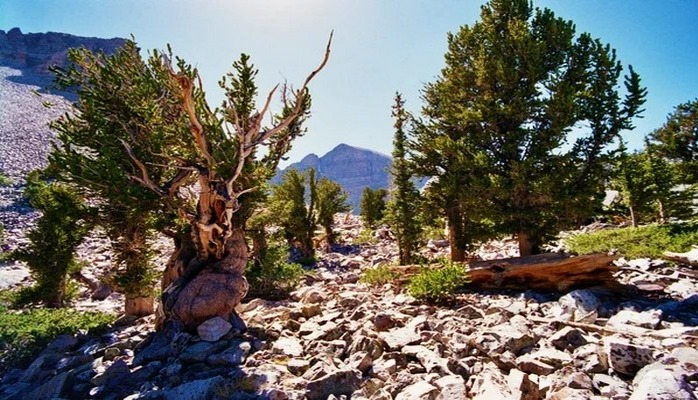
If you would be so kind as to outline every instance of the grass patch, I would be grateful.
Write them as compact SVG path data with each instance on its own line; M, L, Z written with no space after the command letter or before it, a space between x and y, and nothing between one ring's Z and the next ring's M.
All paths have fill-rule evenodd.
M639 258L643 257L656 258L661 258L664 251L683 252L690 250L692 245L698 244L698 223L689 223L658 225L651 225L634 228L633 227L604 230L592 233L578 234L565 239L565 245L570 252L578 254L605 253L615 249L620 254L628 258Z
M391 270L390 266L384 265L365 270L360 278L360 282L368 285L375 286L381 285L392 282L399 277L398 273Z
M9 291L0 291L0 371L10 366L23 367L52 341L58 336L64 334L74 334L80 331L91 333L105 332L116 319L114 315L96 312L82 312L71 309L46 309L42 308L19 310L10 310L7 305L14 301L14 295Z
M446 302L452 299L457 289L468 281L466 268L461 264L453 263L448 263L441 268L435 269L423 267L421 272L410 280L407 290L410 295L421 301L438 304Z
M357 237L354 241L354 243L361 244L377 244L379 241L375 234L375 231L368 228L363 228L359 233Z

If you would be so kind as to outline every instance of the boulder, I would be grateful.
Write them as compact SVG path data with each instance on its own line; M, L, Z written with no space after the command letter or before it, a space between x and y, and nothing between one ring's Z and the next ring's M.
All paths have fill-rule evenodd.
M344 369L331 372L320 378L309 382L306 386L306 395L309 400L325 400L331 395L339 396L344 395L349 396L360 387L361 379L361 372L353 369Z
M218 316L207 320L203 323L197 327L197 332L201 339L205 341L213 342L218 340L224 336L231 330L232 326L229 322L222 318Z
M604 349L609 365L614 371L627 376L633 376L643 367L654 362L654 350L642 344L633 344L630 340L618 335L604 337Z
M201 341L185 348L180 355L179 358L183 363L197 363L206 361L207 358L212 355L220 352L227 348L228 344L224 341L212 342Z
M405 326L407 327L393 328L386 332L380 332L379 337L384 340L388 348L392 350L399 350L403 347L417 342L421 340L421 336L416 332L414 328L410 326Z
M472 376L469 382L471 387L469 391L473 400L511 399L514 399L513 394L508 384L507 378L502 373L493 363L489 362L483 366L483 370L478 374Z
M672 350L670 354L666 355L656 362L647 365L638 372L633 381L634 390L631 400L650 399L664 400L673 399L696 399L694 393L698 388L696 384L696 378L698 378L698 350L688 347L680 347Z
M276 354L282 354L291 357L296 357L301 356L304 352L303 346L299 340L293 337L281 337L275 341L272 347L272 352Z
M440 400L463 399L467 398L466 393L465 381L460 375L446 375L434 381L434 385L439 389L439 393L435 400Z
M206 360L209 365L223 367L234 367L244 363L245 360L251 349L249 342L243 341L234 341L232 345L222 352L220 353L210 355Z
M652 310L640 312L624 309L609 318L605 327L621 330L629 326L632 327L639 327L651 329L657 329L662 321L662 310Z
M587 323L594 323L598 317L598 310L601 306L601 302L592 291L584 289L575 290L561 297L558 301L566 315L570 317L573 321Z
M424 381L419 381L404 388L395 398L395 400L435 400L439 392L438 388Z
M164 390L164 398L167 400L207 400L213 398L217 388L224 384L225 380L222 376L216 376L211 378L191 381L180 385L168 390Z

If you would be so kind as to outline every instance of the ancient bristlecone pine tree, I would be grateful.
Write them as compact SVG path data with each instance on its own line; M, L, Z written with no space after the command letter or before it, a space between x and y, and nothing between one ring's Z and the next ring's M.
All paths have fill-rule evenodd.
M329 60L331 35L321 65L308 75L300 89L294 90L284 84L281 95L284 109L270 119L272 127L262 125L279 85L269 92L260 111L256 111L255 100L258 91L253 81L257 72L244 54L233 64L235 71L219 82L227 97L220 109L210 110L197 71L179 59L174 68L170 56L154 52L146 62L140 59L136 45L132 41L112 58L82 50L73 54L72 60L76 66L67 71L58 71L64 85L78 87L77 114L65 117L54 125L63 144L55 153L54 165L75 163L75 167L63 172L66 181L89 187L107 205L111 204L127 210L143 224L174 237L176 249L164 271L160 324L181 324L190 330L212 317L219 316L228 320L236 318L234 308L247 293L248 285L243 275L248 257L244 228L260 197L257 189L275 173L279 160L289 151L292 140L303 133L302 124L309 114L310 99L308 84ZM110 192L111 185L86 175L101 168L110 173L109 178L124 186ZM266 148L263 156L256 156L260 147ZM125 190L130 190L130 198L122 197ZM80 166L94 162L89 169ZM142 189L131 190L132 185Z

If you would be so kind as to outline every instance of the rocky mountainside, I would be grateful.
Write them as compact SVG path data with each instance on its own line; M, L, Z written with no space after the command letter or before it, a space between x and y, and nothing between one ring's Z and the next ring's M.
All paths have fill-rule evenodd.
M280 182L283 172L292 169L303 171L314 167L320 177L326 177L338 183L349 195L349 203L354 207L354 212L358 212L361 195L365 187L369 187L373 189L388 188L390 180L389 170L391 163L391 157L375 151L355 147L345 144L340 144L322 157L310 153L300 161L290 165L282 171L278 173L272 182L276 183Z
M67 66L67 50L75 47L84 47L92 51L103 51L110 54L125 43L125 39L119 38L108 39L83 37L62 33L51 32L45 33L22 33L19 28L13 28L7 32L0 30L0 65L6 66L18 69L29 69L32 73L42 76L50 76L49 67L56 65L63 67Z
M51 82L51 76L47 69L53 65L65 66L67 50L72 47L85 47L91 50L112 53L126 41L122 39L108 39L86 38L60 33L34 33L24 34L16 27L7 32L0 30L0 173L11 178L13 184L9 187L0 187L0 222L7 230L24 229L34 216L30 209L21 197L23 178L29 171L46 166L48 153L55 135L48 127L49 122L69 110L69 101L64 97L65 93L50 93L45 89Z
M466 288L451 304L439 306L421 304L394 283L373 287L359 282L359 277L369 268L390 264L397 256L397 248L390 235L380 231L375 244L355 243L363 228L357 216L337 216L335 228L347 243L319 253L319 262L300 287L285 301L250 299L237 308L248 327L244 332L217 317L204 323L193 333L179 332L153 333L152 316L118 326L102 336L63 335L52 343L27 367L11 367L0 375L0 399L96 398L105 399L211 399L408 400L495 399L534 400L591 399L644 400L695 399L698 394L698 326L695 272L685 265L673 266L661 260L619 260L618 280L629 290L620 293L601 288L578 289L565 294L534 292L483 292ZM513 255L514 241L490 243L481 257L500 258ZM424 257L444 256L446 249L435 241L421 250ZM651 292L639 290L640 285L654 287Z

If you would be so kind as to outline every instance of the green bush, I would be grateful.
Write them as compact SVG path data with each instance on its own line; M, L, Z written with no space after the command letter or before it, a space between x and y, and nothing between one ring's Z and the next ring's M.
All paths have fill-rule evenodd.
M680 223L665 225L649 225L636 228L622 228L605 230L589 233L577 234L565 239L565 245L570 252L578 254L604 253L614 250L625 257L632 258L648 257L653 258L661 258L663 251L682 252L690 250L692 245L698 244L698 223Z
M385 197L387 197L388 193L386 189L371 189L370 187L366 187L362 193L360 201L360 215L366 227L371 228L375 228L380 223L384 216L386 205Z
M463 265L455 263L447 263L442 268L434 269L424 267L420 273L411 279L407 289L409 294L421 301L432 303L441 303L446 302L452 298L458 288L467 282L467 272Z
M250 285L248 297L256 297L268 299L278 299L287 297L289 293L295 289L298 285L305 272L300 264L292 263L288 263L288 251L284 246L276 245L271 245L261 251L261 255L259 260L252 260L248 261L246 276Z
M391 270L389 266L385 265L367 269L364 271L360 279L360 282L370 285L381 285L392 282L399 277L399 274Z
M49 343L58 336L64 334L74 334L81 330L90 333L97 333L106 331L111 323L117 319L114 315L96 312L84 312L68 309L33 309L21 311L10 311L4 306L0 306L0 372L10 366L23 367Z
M363 228L359 233L356 239L355 238L355 243L362 244L376 244L378 243L378 239L376 236L374 231L368 228Z
M2 174L0 174L0 186L8 186L12 184L12 180L6 176Z
M42 178L39 171L34 171L28 175L25 194L33 208L42 212L42 216L38 221L35 228L28 233L30 244L15 251L11 256L15 259L26 262L30 270L32 277L36 280L35 293L39 300L52 307L60 307L64 305L67 276L70 269L75 267L74 252L90 229L84 218L88 210L73 191L66 185L45 182Z

